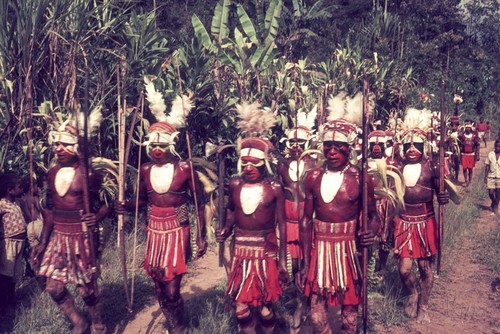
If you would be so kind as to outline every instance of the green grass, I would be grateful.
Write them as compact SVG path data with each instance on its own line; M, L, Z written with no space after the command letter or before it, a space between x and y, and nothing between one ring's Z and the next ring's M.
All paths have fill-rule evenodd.
M470 188L470 192L462 193L460 206L450 202L445 208L444 239L442 257L442 269L441 275L447 276L447 263L454 261L452 256L460 245L458 243L463 234L474 230L474 221L479 217L481 208L476 203L481 202L486 196L481 173L477 173L473 183ZM409 320L403 315L403 308L406 301L406 292L402 286L397 268L397 263L392 257L388 262L383 280L378 286L370 288L369 302L370 318L386 326L397 325L402 324ZM477 241L477 245L481 245L478 254L481 254L482 261L495 262L492 266L499 268L500 248L500 236L498 232L496 235L488 236L489 240ZM414 270L416 273L416 267L414 264ZM437 213L437 203L435 207ZM486 248L485 245L491 245Z
M445 237L442 261L444 269L442 275L446 275L446 264L454 260L451 256L458 247L458 242L464 233L469 232L473 235L474 241L477 246L472 255L476 261L489 267L497 275L500 271L500 232L498 228L492 233L474 233L473 223L479 215L481 208L475 205L486 197L483 184L478 182L481 175L477 175L470 192L462 194L462 203L458 206L452 203L447 205L445 211ZM70 327L69 323L47 294L41 291L33 278L26 278L19 284L18 291L19 306L14 317L9 319L0 319L0 333L67 333ZM116 229L110 228L106 233L104 253L101 258L101 277L99 285L102 292L103 320L111 331L119 332L135 316L126 310L126 302L124 293L119 252L116 247ZM232 307L228 304L224 294L225 285L223 281L219 286L189 299L186 303L186 317L192 334L206 334L237 333L237 325ZM369 303L369 320L387 326L404 324L407 320L403 313L403 306L406 300L406 294L401 284L395 260L391 257L383 274L383 280L379 283L370 286ZM153 284L146 276L142 267L145 238L144 224L139 222L135 267L132 271L133 241L133 232L130 225L126 234L129 286L134 271L134 302L133 309L137 312L150 305L156 303ZM287 332L287 325L283 315L293 313L295 305L293 301L293 289L287 289L281 299L275 306L275 312L278 320L276 329L278 333ZM72 285L68 288L76 298L77 306L85 316L90 317Z

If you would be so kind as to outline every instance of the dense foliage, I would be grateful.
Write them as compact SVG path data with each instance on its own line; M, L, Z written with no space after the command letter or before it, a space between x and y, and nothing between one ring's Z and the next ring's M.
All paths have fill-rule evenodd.
M449 109L453 109L453 94L460 91L464 101L459 110L475 120L481 114L493 123L499 101L497 56L500 52L500 21L498 0L471 0L463 4L458 0L433 1L429 0L276 0L206 1L184 0L129 1L117 0L0 0L4 15L0 18L0 170L30 171L30 164L36 174L45 172L53 155L47 142L47 132L54 128L55 120L62 120L85 105L85 77L88 76L89 109L102 105L105 118L97 137L91 144L92 154L117 160L117 110L126 107L129 114L127 121L135 142L139 142L148 124L154 120L142 98L144 75L153 78L157 89L163 92L168 105L181 90L193 94L196 107L188 119L193 155L203 156L205 142L220 143L237 141L234 105L243 99L259 101L275 110L279 120L272 139L277 142L299 109L309 110L318 104L321 116L325 95L346 89L351 95L360 89L360 79L366 75L377 98L377 117L384 120L390 111L401 112L405 106L439 108L439 86L442 79L446 84L446 102ZM137 165L139 147L132 144L129 163ZM432 98L424 103L419 97L424 91ZM186 154L186 143L183 139L179 152Z

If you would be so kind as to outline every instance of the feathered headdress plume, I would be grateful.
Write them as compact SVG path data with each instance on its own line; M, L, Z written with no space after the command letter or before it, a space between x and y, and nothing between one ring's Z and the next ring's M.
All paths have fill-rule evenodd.
M315 125L315 123L317 115L317 104L315 104L313 108L308 112L303 111L299 111L297 114L297 124L294 126L303 126L309 129L313 129Z
M239 141L238 148L240 158L238 161L238 172L241 173L242 165L241 157L245 156L249 156L264 160L267 169L270 174L273 174L272 170L269 163L272 158L270 153L275 148L270 141L265 138L269 131L274 125L276 122L276 118L273 112L270 108L261 108L260 103L256 102L253 103L243 102L241 104L237 104L236 109L239 117L238 126L245 138Z
M78 121L71 115L59 124L55 119L54 123L57 130L49 132L49 138L48 140L50 144L57 142L61 142L69 144L75 144L75 152L77 149L78 140L77 135L77 128L78 130L78 136L84 136L84 115L82 112L78 112ZM94 108L88 117L88 123L87 134L89 137L95 134L99 128L103 118L101 110L103 105L99 105L95 108Z
M186 126L186 119L188 115L193 107L192 103L188 96L184 95L181 98L178 94L172 104L172 108L170 113L166 120L169 123L178 129Z
M165 114L166 106L161 92L156 91L154 84L146 75L144 78L146 94L146 98L149 103L150 110L155 117L158 122L167 121L167 115Z
M262 108L259 102L249 103L245 101L235 106L239 117L239 120L237 124L243 134L247 136L257 137L266 136L268 132L276 123L276 118L273 112L270 108Z
M426 108L421 110L413 108L409 108L406 113L402 124L405 130L415 129L419 129L425 131L429 129L431 124L432 112Z
M189 97L185 96L176 96L172 104L172 107L168 116L165 112L166 108L162 93L156 90L153 83L145 75L144 79L146 94L146 98L149 103L149 107L158 122L152 124L148 130L148 139L142 144L148 146L152 142L168 144L172 153L179 156L174 147L179 134L178 129L186 126L186 119L193 106L193 105Z
M340 92L338 95L329 97L327 110L329 111L327 121L330 121L342 119L357 126L361 126L363 113L363 97L362 92L358 92L353 98L349 97L346 92ZM374 95L370 93L368 107L368 117L370 117L374 110L375 104Z

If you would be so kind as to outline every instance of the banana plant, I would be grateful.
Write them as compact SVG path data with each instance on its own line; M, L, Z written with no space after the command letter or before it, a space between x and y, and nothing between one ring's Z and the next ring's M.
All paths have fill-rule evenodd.
M232 5L231 0L222 0L217 4L212 21L210 35L197 16L193 15L192 22L195 34L203 46L217 57L217 61L221 66L229 69L237 83L240 97L247 100L255 89L260 97L262 90L261 77L276 56L277 50L275 40L278 33L280 17L283 5L282 0L271 1L265 11L265 16L260 20L253 21L241 4ZM235 8L238 21L231 34L229 27L230 11Z

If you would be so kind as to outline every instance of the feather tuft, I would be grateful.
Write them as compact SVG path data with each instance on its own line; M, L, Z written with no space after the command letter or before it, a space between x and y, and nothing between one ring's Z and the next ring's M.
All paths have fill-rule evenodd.
M156 91L154 84L149 78L145 76L144 79L146 94L146 98L149 103L149 107L152 113L159 122L168 120L165 114L166 106L161 92Z
M169 123L178 129L182 128L186 126L186 119L190 112L193 107L192 103L188 96L184 95L181 98L178 94L172 104L172 108L170 113L166 120Z
M239 117L238 126L241 129L242 133L248 136L266 136L269 129L273 127L277 121L275 116L273 112L270 108L261 108L261 104L257 102L251 103L244 101L242 103L236 105L236 109Z
M304 111L299 111L297 114L297 122L296 126L304 126L309 129L313 129L315 125L315 123L317 115L317 104L315 104L313 108L307 113Z

